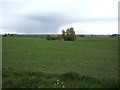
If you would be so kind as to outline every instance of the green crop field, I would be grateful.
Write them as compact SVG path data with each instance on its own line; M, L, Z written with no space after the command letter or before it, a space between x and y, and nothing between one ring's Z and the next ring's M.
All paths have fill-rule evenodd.
M11 87L33 87L37 88L56 87L75 87L81 88L88 87L94 88L105 87L118 87L117 81L118 77L118 38L116 37L80 37L75 41L61 41L57 40L47 41L46 39L37 37L26 37L22 36L24 37L3 37L2 40L2 56L3 78L3 86L4 88ZM54 86L54 82L58 79L62 82L64 82L64 85L62 86L62 84L57 86L58 85ZM78 76L85 77L86 77L86 79L82 78L77 78ZM75 77L71 80L72 75L77 77ZM67 80L65 80L71 75L71 79L69 77L67 82ZM42 74L40 75L35 75L37 74ZM66 79L63 79L65 76L66 78Z

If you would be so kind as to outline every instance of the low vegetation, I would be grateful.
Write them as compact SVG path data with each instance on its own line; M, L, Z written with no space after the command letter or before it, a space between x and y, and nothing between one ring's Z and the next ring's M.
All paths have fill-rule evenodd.
M46 39L49 40L62 40L63 39L61 35L46 35Z
M9 67L5 68L3 68L4 72L3 70L3 88L19 88L17 87L22 88L104 88L102 87L107 88L116 88L118 87L118 83L117 79L111 78L98 78L82 75L81 76L79 72L73 72L73 71L66 73L59 74L57 73L52 74L43 72L24 71L19 70L19 71Z

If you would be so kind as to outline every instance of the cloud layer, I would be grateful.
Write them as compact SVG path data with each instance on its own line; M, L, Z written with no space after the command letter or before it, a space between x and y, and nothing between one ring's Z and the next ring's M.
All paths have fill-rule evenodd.
M118 19L117 15L118 15L117 9L118 5L118 0L40 0L39 2L33 1L35 2L0 2L0 10L2 14L1 13L0 18L2 20L0 23L0 32L1 34L8 33L23 33L28 34L37 33L35 34L41 33L45 33L43 34L50 33L60 33L62 29L65 29L69 27L74 27L76 33L83 34L109 34L118 33L118 28L117 23Z

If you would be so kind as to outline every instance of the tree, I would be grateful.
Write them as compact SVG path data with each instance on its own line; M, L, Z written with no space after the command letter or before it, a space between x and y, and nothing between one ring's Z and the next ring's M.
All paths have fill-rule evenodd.
M7 37L7 36L6 32L3 36L3 37Z
M62 31L62 35L61 35L65 41L65 33L66 33L63 29Z
M110 36L116 37L119 35L117 34L113 34Z
M75 31L74 30L72 26L70 29L69 27L66 31L66 33L63 29L62 32L62 37L63 37L65 41L75 41L76 39Z
M79 37L85 37L85 35L79 35Z
M11 37L15 36L13 35L15 34L10 34Z

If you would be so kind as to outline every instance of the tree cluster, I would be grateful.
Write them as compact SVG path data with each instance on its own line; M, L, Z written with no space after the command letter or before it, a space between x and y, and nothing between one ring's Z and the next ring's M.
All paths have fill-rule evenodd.
M63 31L62 29L62 36L65 41L75 41L77 38L75 34L75 32L72 26L71 28L68 28L65 33L64 29Z
M119 37L120 35L120 34L113 34L110 36L115 37Z
M48 40L60 40L64 39L64 41L75 41L77 39L77 35L76 37L75 32L73 28L71 27L70 29L69 27L66 31L62 30L62 35L47 35L46 38Z

